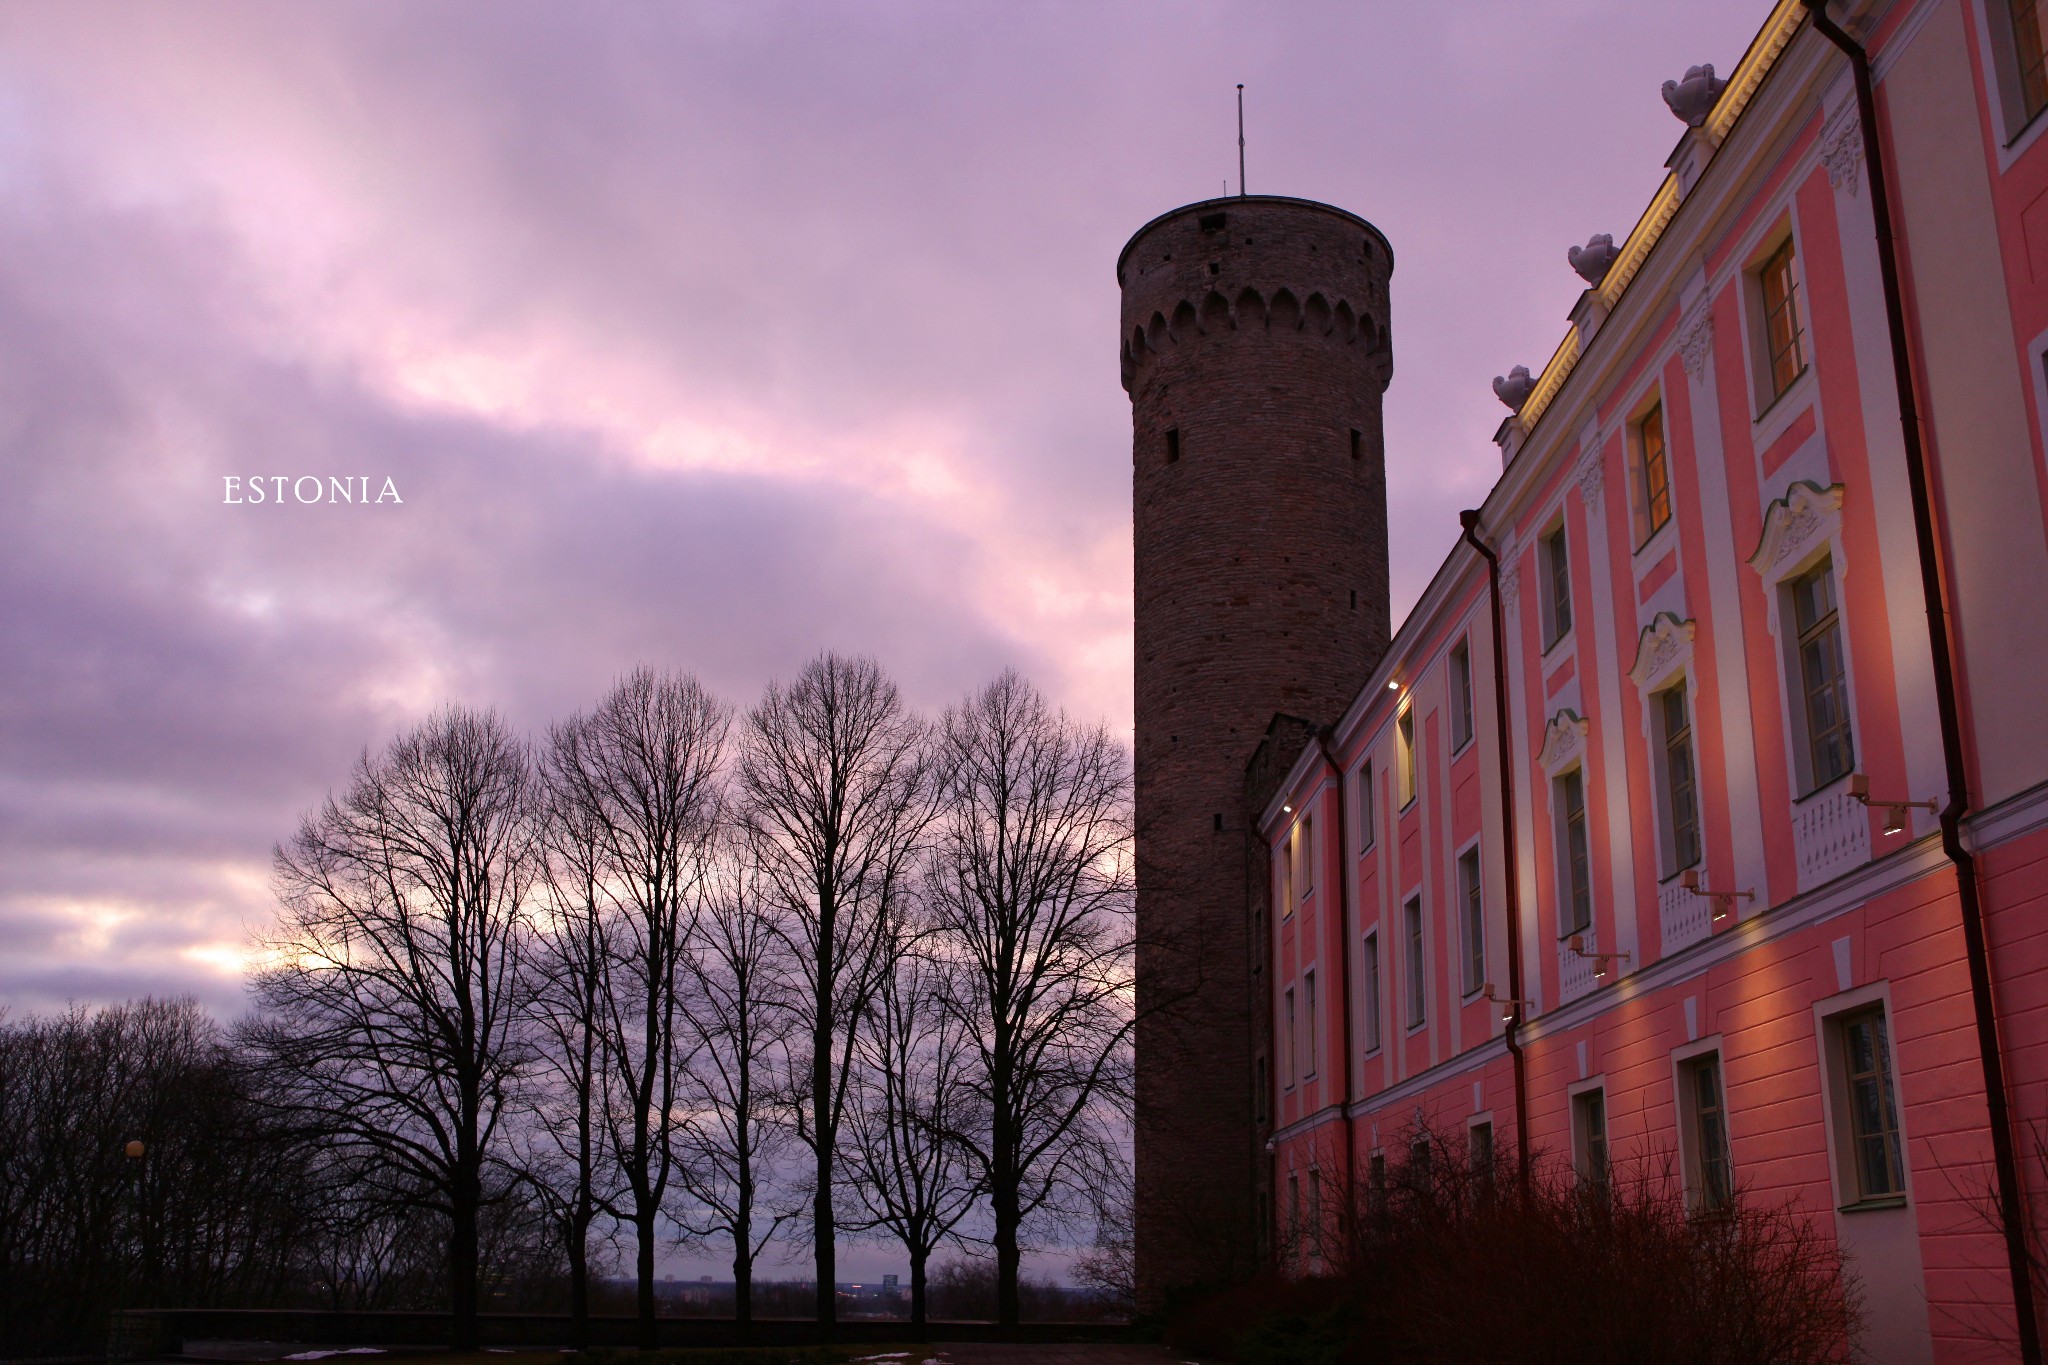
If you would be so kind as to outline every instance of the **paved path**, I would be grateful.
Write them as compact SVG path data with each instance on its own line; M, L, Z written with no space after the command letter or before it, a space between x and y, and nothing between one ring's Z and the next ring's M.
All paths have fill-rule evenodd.
M952 1365L1174 1365L1187 1359L1159 1346L1096 1344L991 1344L934 1343L932 1350Z

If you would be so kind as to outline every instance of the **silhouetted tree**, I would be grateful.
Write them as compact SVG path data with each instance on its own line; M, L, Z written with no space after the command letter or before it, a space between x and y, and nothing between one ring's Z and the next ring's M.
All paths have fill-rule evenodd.
M275 854L280 923L266 941L268 963L252 982L259 1013L243 1033L280 1105L302 1126L313 1129L377 1191L436 1210L448 1220L447 1276L455 1345L471 1349L477 1342L479 1223L507 1117L529 1054L520 1032L529 978L521 969L528 905L539 866L534 783L525 746L496 715L449 708L392 742L379 756L363 753L342 796L329 798Z
M656 1347L655 1263L662 1212L675 1171L674 1137L681 1088L695 1035L682 1015L688 947L724 802L720 765L731 712L689 676L662 675L642 667L618 682L593 711L552 727L543 764L551 802L593 840L595 920L607 980L596 996L603 1030L601 1056L610 1079L601 1129L626 1196L612 1212L632 1224L637 1238L638 1310L642 1348Z
M764 1197L789 1134L779 1122L791 1001L783 942L756 870L746 858L744 842L732 840L700 917L693 945L692 1017L701 1041L687 1079L685 1118L677 1131L682 1183L695 1208L681 1220L696 1237L729 1239L733 1251L734 1315L742 1325L753 1321L753 1269L763 1248L795 1214L764 1207Z
M982 1126L961 1133L990 1198L1001 1323L1017 1323L1021 1233L1031 1219L1062 1219L1098 1205L1100 1189L1117 1175L1116 1120L1129 1106L1133 988L1130 764L1127 753L1102 727L1077 726L1013 671L945 713L939 744L943 811L926 885L942 944L962 965L948 1002L972 1038L974 1063L963 1078L977 1096Z
M972 1160L956 1134L979 1126L975 1091L968 1081L970 1040L960 1014L947 1008L950 963L925 951L917 933L900 920L892 927L891 966L876 991L857 1052L858 1073L848 1117L849 1159L856 1176L853 1186L867 1226L885 1229L901 1243L910 1261L911 1323L922 1330L927 1320L927 1266L934 1251L975 1206L979 1190Z
M759 870L792 962L791 1108L796 1136L809 1152L817 1317L828 1326L836 1317L834 1180L854 1049L871 999L887 966L888 908L904 894L932 810L925 726L904 707L897 690L873 660L826 654L807 665L790 685L772 684L746 720L739 767L741 807L751 857Z

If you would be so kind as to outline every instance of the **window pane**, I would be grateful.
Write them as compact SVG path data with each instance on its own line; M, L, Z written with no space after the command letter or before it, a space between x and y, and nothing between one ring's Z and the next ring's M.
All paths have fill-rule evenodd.
M1685 688L1682 683L1660 694L1665 756L1664 770L1667 808L1670 821L1673 872L1694 865L1700 858L1697 794L1690 739L1690 724Z
M1567 906L1569 917L1566 932L1580 932L1590 927L1591 917L1589 853L1582 777L1580 771L1575 769L1561 778L1565 823Z
M1816 789L1843 776L1853 768L1854 761L1838 611L1835 606L1831 561L1825 561L1791 585L1797 633L1797 657L1802 683L1812 785Z
M1423 920L1420 897L1408 902L1406 907L1408 1024L1412 1027L1420 1025L1425 1019L1425 986Z
M1842 1022L1840 1029L1848 1087L1850 1140L1860 1198L1891 1197L1904 1192L1903 1166L1891 1073L1885 1020L1882 1013L1875 1012Z
M1790 239L1767 261L1759 273L1764 305L1766 345L1774 395L1782 393L1804 369L1801 326L1792 245Z
M1644 538L1662 527L1670 518L1670 491L1663 418L1661 405L1653 408L1640 424L1641 474L1641 508L1644 524L1642 533Z
M2048 70L2044 70L2044 57L2041 0L2008 0L2023 115L2029 120L2048 104Z
M1468 994L1480 989L1485 980L1485 927L1483 905L1483 883L1480 870L1478 854L1475 850L1462 856L1459 863L1462 902L1464 907L1464 934L1466 957L1464 990Z
M1554 643L1570 630L1572 622L1568 555L1565 529L1561 527L1547 539L1545 556L1549 578L1550 622L1549 641Z

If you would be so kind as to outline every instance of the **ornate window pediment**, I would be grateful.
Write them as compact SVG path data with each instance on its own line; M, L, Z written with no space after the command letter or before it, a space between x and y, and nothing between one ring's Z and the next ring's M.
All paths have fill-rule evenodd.
M1803 479L1790 485L1784 496L1772 502L1764 511L1762 536L1748 563L1769 581L1777 580L1785 570L1798 565L1808 553L1831 539L1839 521L1844 489L1840 483L1824 488Z
M1589 723L1567 707L1558 711L1546 725L1543 744L1538 756L1539 763L1548 774L1554 775L1583 754Z
M1645 692L1658 690L1677 671L1686 665L1692 657L1696 620L1680 621L1669 612L1660 612L1640 634L1637 654L1628 676L1637 687Z

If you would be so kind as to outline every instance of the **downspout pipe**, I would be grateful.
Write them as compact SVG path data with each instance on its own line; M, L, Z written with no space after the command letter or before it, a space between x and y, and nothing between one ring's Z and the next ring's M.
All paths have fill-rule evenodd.
M1354 1053L1352 972L1349 945L1354 926L1352 910L1356 867L1345 839L1348 832L1344 771L1330 745L1331 727L1318 729L1316 739L1325 761L1336 776L1336 824L1339 850L1340 932L1339 957L1341 998L1343 1002L1341 1111L1344 1127L1345 1161L1345 1208L1347 1220L1355 1214L1357 1201L1355 1124L1352 1082Z
M1498 555L1478 535L1482 515L1477 508L1460 512L1464 540L1485 560L1488 570L1499 791L1507 923L1509 1006L1504 1024L1504 1040L1510 1056L1514 1089L1517 1180L1521 1196L1526 1200L1530 1190L1526 1061L1518 1036L1524 1001L1517 843L1513 793L1504 624Z
M1959 905L1993 1150L2000 1221L2004 1235L2022 1359L2028 1365L2042 1365L2042 1351L2025 1229L2023 1192L2003 1061L1978 876L1973 856L1964 845L1961 826L1970 801L1947 607L1929 473L1922 442L1888 190L1869 60L1865 49L1828 17L1825 0L1803 0L1817 31L1845 54L1852 68L1868 176L1918 554L1949 800L1939 814L1942 847L1956 871Z

